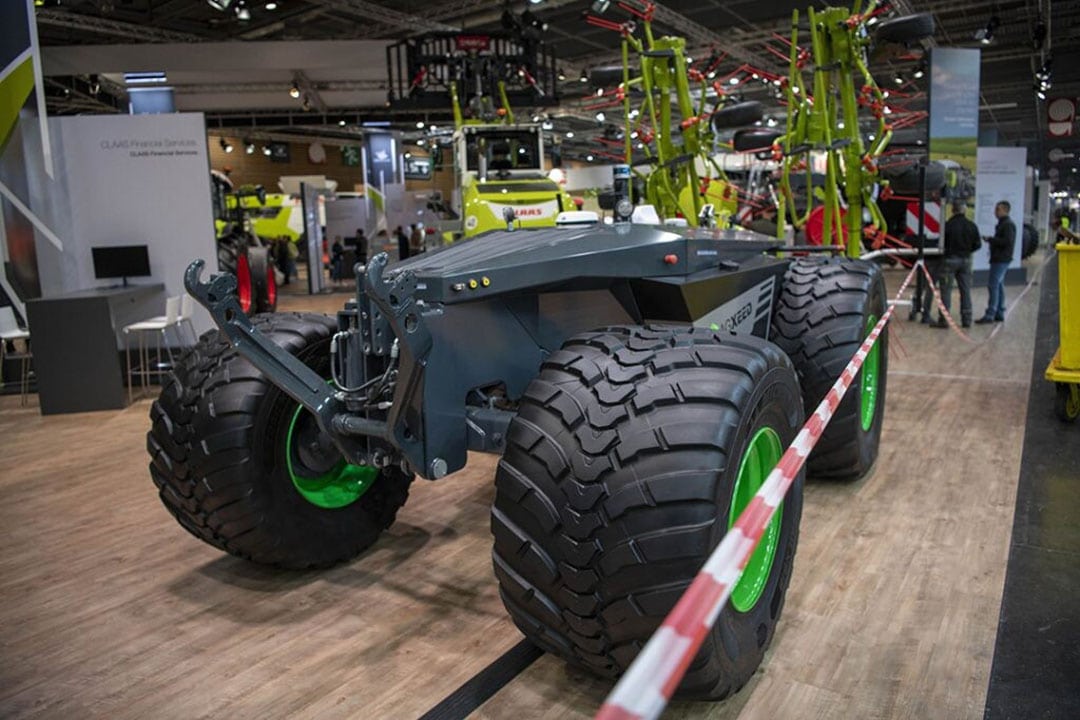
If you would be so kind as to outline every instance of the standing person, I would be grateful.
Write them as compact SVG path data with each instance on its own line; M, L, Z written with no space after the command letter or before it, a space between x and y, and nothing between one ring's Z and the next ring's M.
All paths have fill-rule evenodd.
M424 252L423 228L418 224L410 225L410 250L411 254L416 254Z
M287 246L289 242L287 237L283 236L278 238L274 245L274 258L278 269L282 274L284 279L281 285L288 285L290 281L289 269L288 252Z
M282 237L285 243L286 267L285 273L287 280L291 277L298 277L297 260L299 256L298 242L293 242L287 237Z
M995 215L998 219L994 236L988 239L990 254L990 266L988 283L989 301L986 314L975 323L982 324L1004 321L1005 305L1004 280L1007 270L1012 258L1016 239L1016 227L1009 215L1011 208L1010 202L1002 200L995 205Z
M355 238L356 255L358 262L366 264L368 251L368 239L367 239L363 228L358 228Z
M395 230L395 236L397 240L399 255L399 260L406 260L410 255L410 238L399 224Z
M331 248L331 258L330 262L331 278L333 281L338 282L344 279L344 245L340 238L336 238Z
M946 312L951 311L951 301L952 285L955 279L959 291L961 319L963 327L967 328L971 327L973 316L971 298L972 264L972 253L978 250L982 244L977 225L966 217L966 206L963 200L957 200L952 203L952 215L945 225L944 236L944 252L943 269L940 284L942 300ZM948 324L940 313L934 327L947 328Z

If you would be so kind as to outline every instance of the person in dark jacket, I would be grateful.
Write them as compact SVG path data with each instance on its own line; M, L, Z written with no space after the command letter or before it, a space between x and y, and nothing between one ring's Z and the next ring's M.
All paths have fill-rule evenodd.
M977 225L966 217L966 206L963 200L955 200L952 205L952 215L945 225L944 234L944 264L940 284L942 302L947 312L951 311L952 286L955 279L959 291L961 319L963 327L968 328L972 323L971 283L972 277L972 253L980 248L982 243ZM947 328L948 324L940 314L934 327Z
M1009 216L1011 205L1006 201L1000 201L995 206L995 215L998 219L994 236L988 239L990 254L990 264L988 284L989 296L988 307L985 316L975 322L981 324L1004 321L1005 305L1004 281L1007 270L1012 259L1016 240L1016 226Z
M397 241L399 252L399 260L404 260L410 257L410 240L409 236L399 224L395 230L395 236Z

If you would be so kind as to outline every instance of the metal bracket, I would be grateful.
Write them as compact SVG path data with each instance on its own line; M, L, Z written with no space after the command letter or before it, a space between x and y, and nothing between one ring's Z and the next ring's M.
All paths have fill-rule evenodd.
M344 404L320 375L258 331L243 311L236 295L237 280L229 273L212 275L209 282L202 282L200 278L205 262L198 258L187 267L184 280L185 287L195 300L208 310L216 324L227 337L237 351L272 382L313 414L321 427L335 442L348 459L355 461L359 456L359 446L343 435L333 419L344 410Z

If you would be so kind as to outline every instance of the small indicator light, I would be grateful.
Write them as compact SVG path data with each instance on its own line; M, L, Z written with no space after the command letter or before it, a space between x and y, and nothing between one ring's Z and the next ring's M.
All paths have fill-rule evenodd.
M481 283L483 287L489 287L491 283L490 279L485 276L481 278Z
M468 285L469 289L474 290L478 288L479 284L476 279L469 279L468 281Z
M664 257L664 262L670 265L674 265L678 263L678 256L674 254L669 254Z

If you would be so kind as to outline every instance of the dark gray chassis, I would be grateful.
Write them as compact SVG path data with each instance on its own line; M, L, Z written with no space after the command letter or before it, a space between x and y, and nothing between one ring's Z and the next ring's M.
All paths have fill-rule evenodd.
M425 478L436 479L465 466L468 450L501 453L514 404L538 372L543 360L573 334L612 324L656 322L730 326L767 338L770 318L789 261L767 255L781 244L746 231L689 230L627 224L569 229L497 231L389 267L386 254L375 255L367 267L357 266L357 294L338 315L339 332L331 346L343 386L353 388L381 381L393 401L339 389L254 329L235 297L236 278L226 273L201 282L202 260L193 261L185 275L186 288L209 312L240 353L277 386L314 414L328 438L351 463L382 467L396 462ZM496 399L484 392L499 387Z

